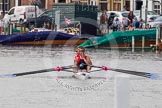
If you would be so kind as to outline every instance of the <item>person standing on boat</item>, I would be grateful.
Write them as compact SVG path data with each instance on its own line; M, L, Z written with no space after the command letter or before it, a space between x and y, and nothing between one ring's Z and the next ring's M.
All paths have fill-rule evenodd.
M85 53L85 48L83 47L77 47L76 52L76 54L74 58L74 68L75 66L74 71L75 72L77 73L79 69L81 72L89 72L91 68L92 63L90 57L89 58L88 54Z
M134 16L133 11L130 11L128 15L129 25L133 23Z
M102 11L102 13L100 17L100 25L101 35L103 35L107 33L107 15L106 11Z

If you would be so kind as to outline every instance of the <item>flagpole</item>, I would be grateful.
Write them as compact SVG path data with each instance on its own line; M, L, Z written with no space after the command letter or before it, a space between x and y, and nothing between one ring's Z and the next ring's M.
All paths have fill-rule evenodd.
M65 23L66 29L67 27L67 23L65 19L67 18L64 16Z
M80 37L81 35L81 27L82 27L80 22L79 21L80 27Z

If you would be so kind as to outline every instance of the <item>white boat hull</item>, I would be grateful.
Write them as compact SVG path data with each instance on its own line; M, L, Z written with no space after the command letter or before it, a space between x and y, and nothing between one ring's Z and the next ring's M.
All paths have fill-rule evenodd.
M79 79L81 80L85 80L90 78L90 73L84 72L77 72L79 73L74 73L74 76Z

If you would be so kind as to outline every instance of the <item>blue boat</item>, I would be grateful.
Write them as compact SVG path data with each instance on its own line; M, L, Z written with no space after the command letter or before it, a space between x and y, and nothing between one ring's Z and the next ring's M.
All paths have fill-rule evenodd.
M88 39L88 38L76 35L73 35L60 32L52 31L45 31L41 32L30 32L22 34L3 35L0 35L0 44L3 45L78 45L82 43L86 40Z

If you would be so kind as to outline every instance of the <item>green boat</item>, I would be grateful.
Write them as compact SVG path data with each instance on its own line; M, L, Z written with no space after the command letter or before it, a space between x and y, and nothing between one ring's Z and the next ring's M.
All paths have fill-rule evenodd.
M135 48L139 47L137 48L146 47L150 47L150 45L155 45L156 41L156 30L154 29L145 30L147 29L143 30L142 28L141 30L125 31L121 31L113 32L109 34L107 34L98 38L93 38L88 40L81 44L79 45L84 47L87 48L93 47L98 48L125 48L132 47L132 44Z

